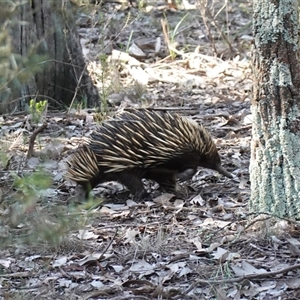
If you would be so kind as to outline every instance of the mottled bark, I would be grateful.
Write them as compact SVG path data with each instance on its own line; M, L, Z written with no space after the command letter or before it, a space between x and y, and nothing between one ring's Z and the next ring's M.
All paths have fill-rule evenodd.
M18 17L12 31L13 37L14 52L18 53L25 57L30 56L32 52L38 54L36 65L31 65L33 70L31 79L26 81L22 88L21 94L17 88L12 95L13 98L21 97L21 103L28 102L35 94L38 100L48 100L52 107L64 107L69 105L75 95L77 101L82 101L89 106L95 106L99 104L99 95L88 74L82 52L77 31L73 17L74 11L72 11L69 0L56 1L56 0L29 0L18 7ZM43 56L43 62L38 60Z
M251 190L250 210L255 211L271 212L279 216L300 217L300 121L299 116L300 94L300 67L298 58L299 40L298 34L299 30L298 9L298 4L296 0L255 0L253 24L255 41L253 57L254 69L254 90L252 103L253 123L252 154L250 168Z

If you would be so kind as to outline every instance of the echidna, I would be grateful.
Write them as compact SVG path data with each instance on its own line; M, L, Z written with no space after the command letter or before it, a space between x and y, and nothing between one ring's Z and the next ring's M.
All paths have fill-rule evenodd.
M81 146L68 162L67 178L83 186L88 194L90 190L100 183L111 181L117 181L126 186L133 195L135 200L140 200L147 196L142 182L142 178L154 180L163 188L170 190L176 189L176 175L190 169L195 173L198 166L213 169L226 176L232 178L231 174L222 167L219 155L215 144L212 138L205 128L194 121L174 114L144 110L132 112L125 112L119 116L105 122L95 131L91 135L87 143Z

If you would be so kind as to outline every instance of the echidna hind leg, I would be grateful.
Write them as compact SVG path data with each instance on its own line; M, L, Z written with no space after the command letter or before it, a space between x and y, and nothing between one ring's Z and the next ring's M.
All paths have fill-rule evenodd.
M123 172L120 172L118 176L118 181L122 184L126 186L133 196L133 199L136 201L146 200L149 198L149 194L146 191L142 182L142 176L140 176L138 172L131 171L125 172L127 171Z
M159 184L162 189L169 192L174 192L176 189L176 172L173 170L166 169L162 168L156 168L147 172L146 177L148 179L154 180L155 181Z

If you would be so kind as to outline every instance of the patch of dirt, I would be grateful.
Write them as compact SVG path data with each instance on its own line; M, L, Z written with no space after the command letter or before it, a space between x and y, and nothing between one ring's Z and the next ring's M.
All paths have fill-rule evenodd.
M1 144L3 152L0 185L0 255L0 299L246 299L298 299L300 282L297 273L300 266L297 262L300 250L298 225L286 220L279 220L267 215L248 214L248 202L250 195L249 171L251 132L250 94L251 90L250 45L251 41L251 3L240 1L189 2L190 9L178 8L176 3L150 2L142 9L133 0L133 6L123 3L105 1L105 5L86 8L78 17L77 23L84 53L89 62L89 69L102 97L102 110L82 109L80 103L68 113L45 112L37 125L29 114L1 116ZM119 111L143 108L180 113L204 124L214 137L222 158L223 166L234 175L233 179L225 178L208 169L200 169L193 178L180 183L188 191L184 200L171 194L158 193L156 183L145 183L154 196L153 200L139 203L132 201L125 188L117 183L106 183L93 190L95 199L77 204L75 184L63 179L67 159L74 150L96 127L98 122ZM30 138L36 132L33 151L28 153ZM169 42L163 30L169 31Z

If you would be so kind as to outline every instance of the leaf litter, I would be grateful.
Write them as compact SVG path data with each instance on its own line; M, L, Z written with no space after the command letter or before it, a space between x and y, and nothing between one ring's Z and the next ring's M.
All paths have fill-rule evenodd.
M214 39L210 41L201 21L209 21L210 15L204 20L199 19L199 11L193 8L182 23L183 29L172 45L176 57L173 61L168 54L162 30L152 19L167 15L170 28L174 28L186 13L170 1L168 5L162 1L146 8L149 14L132 7L131 12L135 16L121 31L116 24L127 15L126 4L106 3L102 8L108 22L101 28L90 26L97 14L81 14L77 22L84 54L89 61L89 69L100 92L108 92L108 103L123 109L146 107L177 112L204 124L214 136L225 166L235 175L234 179L224 178L211 170L201 169L191 178L186 178L179 183L187 191L181 199L172 194L159 193L156 183L144 182L153 193L153 201L135 203L123 186L117 183L102 184L94 190L95 200L77 204L75 185L63 179L67 158L74 150L97 126L97 110L73 109L69 114L48 112L46 118L47 126L36 137L32 156L26 160L29 145L26 141L42 124L32 125L26 114L1 116L1 146L4 153L0 181L0 237L2 244L0 251L0 299L141 299L299 299L298 258L300 251L298 223L278 218L267 214L248 214L247 205L250 194L249 169L251 132L250 92L252 88L249 45L252 39L251 30L247 25L251 20L250 2L246 10L243 1L231 2L227 8L232 32L237 32L230 46L220 36L217 22L210 29ZM119 70L106 72L97 58L105 49L109 62ZM215 1L211 7L217 10L218 21L227 24L222 2ZM130 45L128 53L122 49L107 50L111 44ZM44 180L41 186L34 185L38 177L29 177L38 170L42 170L38 176ZM127 37L132 32L132 44ZM114 41L109 37L114 33L116 37ZM189 43L189 51L183 47ZM114 81L114 87L106 83Z

